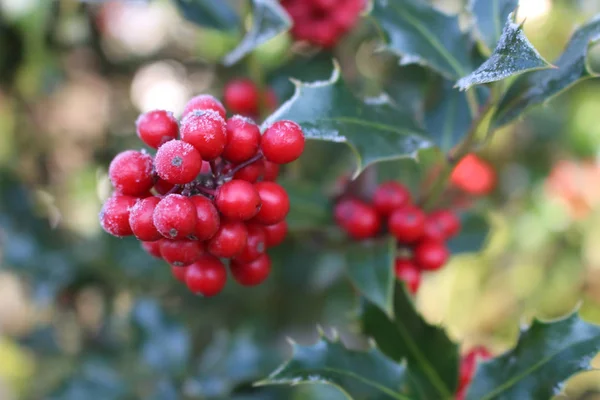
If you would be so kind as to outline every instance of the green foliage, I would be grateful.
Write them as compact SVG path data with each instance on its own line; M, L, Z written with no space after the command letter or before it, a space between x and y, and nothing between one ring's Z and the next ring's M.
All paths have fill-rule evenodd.
M231 31L239 30L241 24L241 20L236 11L229 5L228 1L224 0L219 2L215 2L211 0L174 0L178 6L184 18L198 25L220 30Z
M495 49L501 37L505 22L511 13L517 8L518 0L496 0L492 1L484 0L470 0L469 8L474 18L476 33L478 37L484 44L489 52Z

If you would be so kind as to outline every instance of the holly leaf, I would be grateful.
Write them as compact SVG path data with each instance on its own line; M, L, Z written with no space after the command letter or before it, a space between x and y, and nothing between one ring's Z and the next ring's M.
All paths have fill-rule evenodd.
M210 0L174 0L184 18L198 25L219 30L230 31L239 29L241 23L238 15L225 0L218 1Z
M294 121L302 126L306 139L345 143L353 150L357 157L357 165L355 177L370 164L384 160L412 157L420 149L432 146L432 142L427 138L425 133L415 120L410 112L396 106L385 96L365 101L354 96L341 79L339 67L335 64L334 72L328 81L309 83L295 82L296 88L294 96L286 102L263 123L262 129L266 129L269 125L278 120L286 119Z
M456 86L462 90L466 90L475 85L480 85L486 83L495 82L501 80L530 71L543 69L547 69L552 67L538 52L529 41L523 32L522 28L522 24L516 24L514 20L515 14L511 13L508 17L501 36L495 49L491 56L478 68L470 74L458 80Z
M461 230L459 234L447 242L447 244L452 254L479 252L483 246L489 234L490 228L486 218L480 214L472 212L465 212L460 215L461 223Z
M292 342L293 352L292 358L282 365L266 379L255 384L259 386L266 385L326 384L335 386L345 394L349 399L368 400L407 399L397 392L405 377L405 367L401 364L395 363L374 347L366 352L354 351L346 348L338 341L331 341L322 336L318 342L310 346L303 346Z
M536 399L551 398L556 394L556 388L561 388L569 377L578 372L592 369L590 362L600 350L600 326L590 324L580 319L576 312L564 319L546 323L535 320L530 328L522 332L515 348L501 356L480 364L467 394L467 400L502 399Z
M400 65L417 64L425 65L437 71L449 79L457 79L467 74L472 68L470 57L471 43L469 36L462 32L459 26L458 16L449 16L435 9L427 4L413 0L374 0L371 14L378 22L387 35L388 43L386 48L401 57Z
M290 29L292 22L289 16L280 4L274 0L253 0L253 22L250 29L237 47L224 57L223 62L224 66L231 66L248 54L257 47L278 35Z
M512 121L532 107L548 101L557 95L583 80L600 76L591 69L587 58L589 46L600 40L600 15L574 32L564 52L553 64L558 68L533 72L516 79L502 99L493 118L493 125L497 128Z
M496 47L503 31L503 26L510 13L514 11L518 5L518 0L470 0L469 9L474 17L475 29L476 35L480 38L490 52Z
M290 199L290 211L286 218L290 230L297 231L317 229L326 227L332 225L332 213L330 209L330 201L319 187L309 182L292 180L288 181L284 180L279 182L286 190Z
M385 312L386 315L393 316L393 291L395 279L393 268L395 256L395 242L391 239L381 243L362 243L353 245L346 253L346 260L349 278L364 297Z
M380 308L367 300L363 305L362 316L363 332L372 338L383 353L397 361L406 360L407 368L408 395L412 399L451 399L457 388L458 366L459 357L457 345L451 342L442 328L430 325L418 314L403 285L396 284L394 300L394 319L390 319Z

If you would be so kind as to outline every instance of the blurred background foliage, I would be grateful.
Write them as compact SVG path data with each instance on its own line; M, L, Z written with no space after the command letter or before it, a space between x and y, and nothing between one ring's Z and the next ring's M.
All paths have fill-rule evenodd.
M140 147L133 125L138 113L161 107L179 114L188 98L202 92L220 96L225 81L244 74L273 87L282 102L294 92L289 76L308 81L329 77L332 54L293 44L287 33L274 38L233 68L220 67L218 61L239 42L240 34L201 29L184 21L171 1L78 2L74 0L0 0L0 399L221 399L336 399L341 395L327 387L253 388L251 382L268 374L289 352L285 337L309 344L317 338L316 324L337 328L345 339L359 346L353 319L357 299L344 274L342 237L330 223L331 198L339 186L339 178L352 172L352 156L344 145L309 142L304 157L287 168L283 175L294 205L290 218L291 238L273 252L274 272L267 284L249 290L229 285L223 295L206 300L192 295L171 277L167 266L145 255L134 238L116 239L103 233L96 218L102 202L110 192L106 169L112 156L123 149ZM515 343L521 325L534 318L558 318L580 305L583 318L600 324L600 122L600 81L588 80L523 120L496 133L483 154L497 170L497 188L492 196L477 201L476 207L488 210L493 230L483 253L455 257L447 268L426 277L416 302L428 320L442 323L463 346L484 345L500 353ZM411 83L419 67L398 67L395 60L382 54L373 55L372 27L367 19L334 50L345 78L360 95L378 94L383 88L399 100L412 105ZM522 0L518 18L526 18L525 33L548 60L559 54L575 27L600 10L597 0ZM590 372L574 377L563 398L600 399L600 372ZM381 163L381 176L402 176L403 162ZM440 0L432 2L449 13L463 6L459 0ZM600 46L592 54L592 64L600 67ZM405 83L395 88L389 77ZM344 154L332 162L330 153ZM243 2L234 2L245 13Z

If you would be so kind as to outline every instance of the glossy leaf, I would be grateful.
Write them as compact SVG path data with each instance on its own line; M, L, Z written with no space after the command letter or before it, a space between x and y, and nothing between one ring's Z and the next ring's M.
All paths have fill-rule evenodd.
M357 243L350 247L346 254L346 260L349 277L361 294L361 295L380 308L389 316L393 316L393 290L395 279L393 268L395 256L395 241L390 239L380 243L367 243L361 244Z
M470 58L471 42L467 35L460 30L458 16L449 16L435 9L424 2L415 0L374 0L371 14L378 22L387 35L388 39L387 49L401 57L400 61L401 65L410 64L419 64L426 65L450 79L457 79L467 74L472 68Z
M293 354L291 358L265 380L257 383L257 385L274 385L285 384L289 385L306 384L329 384L337 387L347 395L349 399L364 400L407 399L397 392L404 379L405 369L403 365L393 362L378 350L373 348L366 352L354 351L348 349L338 341L331 341L323 337L318 342L310 346L303 346L292 342Z
M514 23L514 14L509 14L501 36L495 49L490 57L478 68L470 74L460 79L456 85L462 90L466 90L475 85L499 81L504 79L530 71L551 68L551 66L538 52L529 41L523 32L522 25Z
M219 30L235 30L239 29L241 22L239 17L235 11L225 0L216 1L212 0L174 0L180 10L184 18L198 25Z
M292 25L291 19L281 5L276 0L253 0L253 22L251 28L236 48L224 57L223 62L225 66L230 66L242 59L245 55L249 54L252 50L283 32L287 31Z
M302 125L306 139L345 143L355 152L358 160L355 176L369 165L379 161L413 156L417 150L431 146L431 142L409 112L393 105L387 97L364 101L355 97L340 78L340 72L337 65L329 81L309 83L296 82L296 90L294 96L284 104L263 123L263 129L278 120L287 119L294 121Z
M573 35L563 53L553 64L558 68L548 70L538 71L519 77L511 86L500 103L494 117L493 123L496 128L513 121L531 107L544 103L582 80L599 76L596 72L592 71L588 64L587 56L589 46L600 40L600 17L597 17L577 30Z
M376 306L369 302L365 302L362 312L363 333L373 338L379 348L387 355L397 361L406 360L408 381L407 394L411 399L442 399L451 398L457 387L458 367L458 346L450 341L442 328L430 325L418 314L403 285L398 284L395 289L394 304L394 319L390 319Z
M460 216L461 222L461 229L458 235L447 242L447 244L453 255L461 253L477 252L481 250L487 239L490 229L487 219L483 215L473 212L465 212Z
M569 377L578 372L591 369L590 362L600 350L600 326L586 323L575 313L564 319L547 323L535 321L530 328L522 332L515 349L480 365L467 394L467 400L501 399L544 399L553 397Z
M469 7L474 17L475 27L477 35L483 42L490 52L495 49L502 34L504 24L510 13L516 9L518 4L518 0L471 0Z

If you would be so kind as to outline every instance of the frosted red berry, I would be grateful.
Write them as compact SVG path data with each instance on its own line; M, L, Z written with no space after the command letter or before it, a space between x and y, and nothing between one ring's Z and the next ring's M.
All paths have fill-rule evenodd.
M155 241L161 239L162 235L158 231L154 225L153 216L156 206L160 202L160 198L156 197L148 197L143 199L139 199L131 209L129 217L129 224L133 233L136 237L138 239L142 241Z
M274 123L266 129L261 139L261 149L266 159L277 164L285 164L293 161L300 157L304 149L304 144L305 140L303 132L299 125L292 121L282 120Z
M266 237L265 232L262 226L255 224L247 224L247 231L248 232L247 239L247 243L243 251L234 258L234 260L244 263L250 262L256 259L261 255L265 253L266 249Z
M227 142L224 150L222 154L223 158L235 164L238 164L248 160L257 154L259 148L261 137L259 128L251 119L238 115L236 115L227 120L226 126Z
M394 210L399 209L411 203L411 196L409 190L398 182L390 181L382 183L378 186L373 196L373 204L378 213L382 216L385 217L389 216Z
M254 218L253 221L266 225L272 225L284 220L288 213L290 208L290 202L287 193L283 187L273 182L266 182L257 182L254 186L259 196L261 202L261 206L259 211Z
M99 215L99 219L102 227L106 232L114 236L120 237L132 235L133 233L129 224L129 217L131 208L135 205L137 199L131 196L116 193L109 197L105 202Z
M176 266L170 265L172 275L180 282L185 283L186 279L187 270L187 266Z
M185 266L196 262L204 252L204 248L203 243L196 240L162 240L160 243L160 252L163 259L170 264L174 266Z
M374 207L360 200L351 198L346 198L337 203L334 209L334 217L337 224L352 238L357 240L371 238L377 235L381 227L381 221Z
M429 240L425 240L417 244L413 251L414 251L413 257L415 262L420 269L425 270L432 271L440 269L447 261L450 255L449 251L443 242Z
M196 211L196 223L193 236L198 240L202 241L207 240L213 237L217 231L220 225L220 218L217 209L211 200L203 196L192 196L190 199L194 206Z
M136 121L136 131L139 138L146 144L151 147L156 149L166 142L177 138L179 127L177 121L171 112L160 110L155 110L141 114Z
M264 170L264 164L259 160L240 169L234 174L234 179L237 179L253 183L257 181L263 174Z
M258 114L259 110L260 93L256 85L249 79L234 79L227 83L224 89L224 101L226 106L231 112L248 116L254 116Z
M255 186L248 182L242 180L234 179L222 185L218 190L215 199L215 204L220 213L225 217L234 220L247 220L255 216L261 208L261 199Z
M121 193L126 195L137 196L141 195L149 191L152 187L154 183L152 173L153 162L152 157L148 154L132 150L128 150L118 154L112 161L109 167L109 177L114 187Z
M225 120L216 112L212 110L205 110L203 111L194 111L188 114L182 121L180 129L181 135L181 140L194 146L199 153L202 159L209 161L213 160L220 156L226 146L227 136L225 126Z
M178 194L170 194L160 200L155 209L153 217L154 224L157 229L165 238L172 239L185 239L194 235L196 226L196 208L189 198Z
M172 184L183 184L188 183L195 179L202 167L202 159L199 152L189 143L179 140L171 140L160 147L157 152L155 158L155 169L160 178Z
M181 118L182 120L189 114L194 111L212 110L217 112L224 120L226 117L226 110L222 103L213 96L205 94L200 95L196 96L189 100L185 107Z
M233 278L240 284L244 286L255 286L265 281L269 275L271 270L271 260L267 254L263 254L251 262L240 262L233 260L230 266L230 268Z
M263 180L266 181L275 181L277 178L279 173L280 165L263 159Z
M194 293L208 297L215 296L223 290L227 280L227 272L225 267L219 259L211 255L205 254L197 261L186 268L185 282L189 290Z
M424 228L426 216L422 210L416 207L405 207L394 211L390 216L388 220L388 228L391 234L401 243L412 243L421 238L424 232Z
M220 226L218 231L207 243L207 250L215 256L223 258L231 258L241 253L246 246L248 233L245 225L243 222L233 221L223 221Z
M399 258L395 260L395 264L394 268L395 274L398 280L405 282L407 287L412 294L416 294L420 286L421 278L421 274L418 267L412 260L408 259L403 259Z
M159 241L147 242L141 242L141 246L147 253L156 258L162 258L161 254L160 253L160 239Z
M264 225L263 228L265 235L266 243L267 247L273 247L277 246L283 242L287 234L288 228L287 222L285 220L272 225Z

